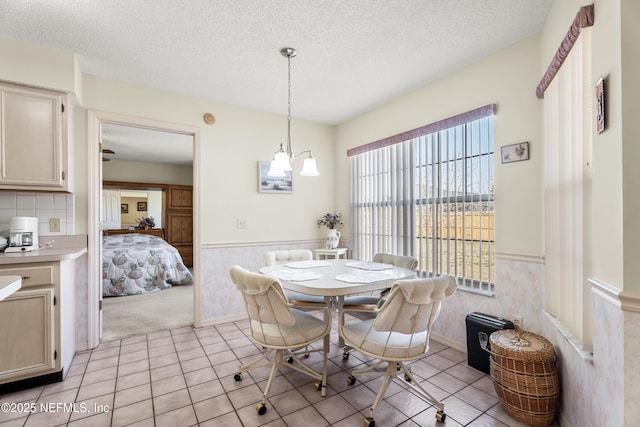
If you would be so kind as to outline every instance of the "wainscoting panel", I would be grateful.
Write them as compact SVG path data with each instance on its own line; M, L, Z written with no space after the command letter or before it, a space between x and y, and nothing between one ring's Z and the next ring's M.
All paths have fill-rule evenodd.
M201 264L200 273L202 277L201 295L200 302L202 310L202 320L203 326L218 323L219 319L242 315L246 313L241 294L230 279L229 272L232 265L239 265L251 271L255 271L264 266L265 252L272 250L314 249L324 247L324 242L310 241L301 242L286 242L248 243L228 245L203 245L201 253Z
M485 296L459 290L453 297L443 304L441 314L434 327L433 332L435 337L445 337L449 342L453 341L466 352L466 326L465 321L466 315L472 312L479 312L509 319L514 315L521 315L523 319L524 329L541 334L543 330L542 316L543 300L543 280L544 266L540 257L519 257L515 255L497 256L495 265L496 279L494 296Z

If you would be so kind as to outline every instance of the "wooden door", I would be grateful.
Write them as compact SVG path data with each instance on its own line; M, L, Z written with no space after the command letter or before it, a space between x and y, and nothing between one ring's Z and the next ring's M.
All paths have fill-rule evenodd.
M108 190L103 190L103 211L102 215L103 219L103 230L120 229L121 227L121 207L120 209L121 198L120 191Z

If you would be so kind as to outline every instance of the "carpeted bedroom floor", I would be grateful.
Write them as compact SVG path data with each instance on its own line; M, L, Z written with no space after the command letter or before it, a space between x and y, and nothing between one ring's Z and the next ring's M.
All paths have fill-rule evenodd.
M165 330L173 329L193 324L193 285L182 285L172 287L166 290L140 295L134 295L122 297L103 297L103 324L101 341L103 342Z

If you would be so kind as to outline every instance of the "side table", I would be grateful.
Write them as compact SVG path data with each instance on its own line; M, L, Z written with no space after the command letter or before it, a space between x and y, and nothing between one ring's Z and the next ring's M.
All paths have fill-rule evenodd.
M346 248L337 248L333 249L315 249L315 258L318 260L329 257L334 257L332 258L339 259L342 255L346 258L348 249Z

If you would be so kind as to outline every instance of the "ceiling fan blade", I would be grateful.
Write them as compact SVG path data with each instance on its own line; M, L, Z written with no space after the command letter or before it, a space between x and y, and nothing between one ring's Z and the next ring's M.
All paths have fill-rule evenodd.
M102 160L102 161L107 162L105 161L110 161L111 159L103 157Z
M107 154L114 154L116 153L112 150L108 149L104 149L103 148L102 153Z

